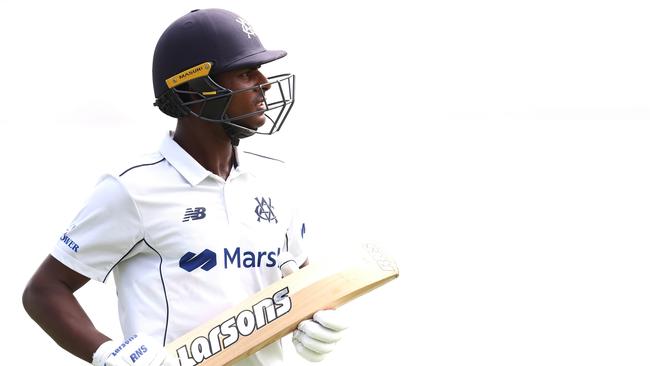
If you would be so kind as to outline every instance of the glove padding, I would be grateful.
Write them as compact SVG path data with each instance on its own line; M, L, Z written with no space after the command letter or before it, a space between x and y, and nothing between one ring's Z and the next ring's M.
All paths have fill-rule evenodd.
M296 349L297 353L307 360L313 362L318 362L323 360L327 354L335 348L335 344L343 337L343 330L347 328L347 323L342 319L343 317L339 311L332 309L317 311L311 319L305 320L299 323L298 327L293 333L293 343Z
M313 362L318 362L323 360L327 354L333 350L336 343L343 337L343 330L347 328L347 324L340 310L329 309L316 312L311 319L305 320L299 323L298 327L293 333L293 343L298 354L307 360ZM278 258L278 266L284 278L294 272L298 271L299 268L295 260L289 252L282 252Z
M136 334L126 339L122 342L118 342L110 340L102 344L93 355L92 366L174 366L173 362L159 342L144 334L140 335Z

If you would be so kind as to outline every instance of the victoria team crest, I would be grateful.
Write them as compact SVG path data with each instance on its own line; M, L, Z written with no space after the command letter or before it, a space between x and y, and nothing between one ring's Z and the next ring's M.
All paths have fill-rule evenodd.
M263 221L272 222L278 223L278 221L273 210L274 208L272 205L271 198L267 199L263 197L261 198L256 197L255 199L257 203L257 207L255 208L255 212L257 216L257 221L259 222Z
M235 20L241 25L242 29L243 32L246 33L249 39L252 37L250 36L254 36L256 37L255 31L253 29L245 20L240 17Z

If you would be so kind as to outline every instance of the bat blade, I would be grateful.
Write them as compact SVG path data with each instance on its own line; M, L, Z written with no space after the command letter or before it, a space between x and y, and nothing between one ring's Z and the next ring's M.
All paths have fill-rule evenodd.
M312 317L315 312L322 309L338 307L398 277L399 271L394 261L383 253L377 246L368 243L362 247L361 253L355 261L333 264L311 264L271 285L215 318L180 337L165 347L171 357L178 359L177 366L215 366L228 365L253 354L262 348L293 331L301 321Z

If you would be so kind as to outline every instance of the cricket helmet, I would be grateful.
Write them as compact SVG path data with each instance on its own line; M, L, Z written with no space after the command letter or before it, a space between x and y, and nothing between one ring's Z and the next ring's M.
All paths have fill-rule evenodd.
M267 83L240 90L230 90L218 84L214 77L221 73L240 69L253 68L286 56L286 51L265 49L252 27L241 17L229 11L218 9L202 9L192 11L173 22L162 34L155 48L153 60L153 84L156 100L154 105L167 115L177 118L192 115L211 122L221 123L236 145L240 138L251 136L256 133L270 134L279 130L293 105L295 89L295 75L285 74L269 77ZM264 97L264 110L238 116L228 116L227 111L233 94L259 90ZM261 113L271 122L264 131L253 130L237 123L238 120ZM271 99L266 91L273 84L274 95ZM198 103L200 108L192 107Z

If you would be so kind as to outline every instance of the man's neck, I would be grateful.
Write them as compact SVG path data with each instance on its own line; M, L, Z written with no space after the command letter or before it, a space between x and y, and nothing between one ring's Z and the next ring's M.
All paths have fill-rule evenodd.
M221 177L225 180L228 178L235 158L231 141L223 129L219 124L205 121L192 117L187 117L183 119L179 119L173 139L191 156L202 166L207 170Z

